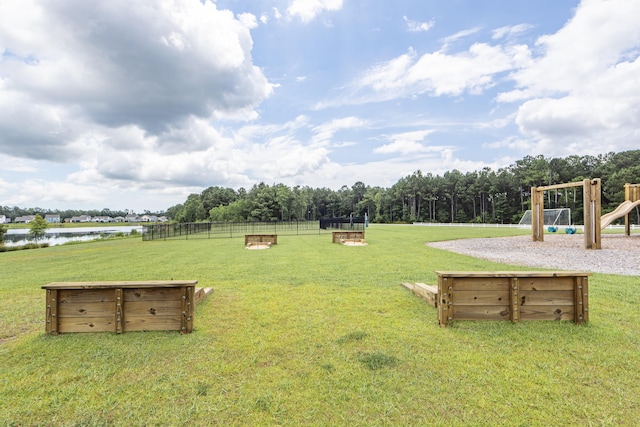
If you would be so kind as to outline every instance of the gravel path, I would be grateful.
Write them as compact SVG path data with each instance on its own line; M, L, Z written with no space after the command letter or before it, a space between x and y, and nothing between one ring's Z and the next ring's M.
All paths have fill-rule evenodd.
M499 238L476 238L427 243L428 246L434 247L491 261L515 265L565 270L583 271L623 275L640 276L640 236L634 235L629 237L624 235L602 235L601 250L592 250L584 249L584 235L551 234L545 233L544 242L533 242L530 235Z

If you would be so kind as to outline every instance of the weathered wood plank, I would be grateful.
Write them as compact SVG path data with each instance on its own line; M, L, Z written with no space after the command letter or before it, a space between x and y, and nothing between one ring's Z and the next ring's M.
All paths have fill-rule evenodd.
M170 330L180 331L182 324L182 316L150 316L144 315L140 316L136 315L127 315L124 322L124 332L137 331L147 331Z
M555 306L541 305L537 306L533 305L520 306L520 312L521 320L574 320L574 308L572 305L560 306Z
M473 277L454 277L450 278L450 284L454 291L474 291L478 290L485 291L500 291L509 289L509 277L481 277L475 276Z
M464 290L462 291L455 289L453 298L456 306L463 305L505 305L509 303L509 289L502 289L497 291L473 290Z
M574 278L577 276L567 276L565 277L520 277L520 284L519 286L521 290L541 291L554 290L574 290Z
M58 309L58 317L92 317L97 316L99 317L104 316L113 315L114 311L114 307L113 302L102 302L99 301L95 302L80 302L59 304Z
M582 277L591 276L591 273L578 271L530 271L524 270L522 271L435 271L436 274L446 277L477 277L481 278L500 277L504 277L508 278L515 277L572 277L577 276Z
M130 301L126 302L126 314L127 318L132 315L137 316L145 315L150 316L179 316L181 313L182 303L180 299L175 300L147 301Z
M426 303L434 307L437 307L437 300L438 290L437 285L430 285L423 283L415 283L413 290L414 293L424 299Z
M65 317L59 319L59 333L82 332L114 332L115 326L114 316L112 315L99 317L100 316L88 317Z
M508 304L500 305L478 305L474 306L464 305L457 305L454 303L452 307L453 319L456 320L510 320L510 312Z
M200 288L196 288L194 295L195 303L196 304L200 303L203 300L211 293L213 292L213 288L206 288L198 287Z
M68 303L97 302L107 302L111 303L115 302L115 294L113 289L58 289L59 303L61 305Z
M123 289L124 302L141 301L163 301L180 300L182 293L181 287L177 287L173 288L153 288Z
M41 287L44 289L96 289L105 288L109 289L120 288L149 288L170 287L195 285L199 282L196 280L159 280L155 281L110 281L104 282L100 281L92 282L53 282Z
M406 282L401 282L401 285L409 290L413 292L414 284Z
M555 291L524 291L520 290L520 297L518 301L518 306L533 305L572 305L574 302L574 290L567 291L563 290Z

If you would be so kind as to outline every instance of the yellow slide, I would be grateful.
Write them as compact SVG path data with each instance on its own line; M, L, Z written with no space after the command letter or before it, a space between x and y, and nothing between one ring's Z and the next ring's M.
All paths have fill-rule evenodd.
M601 229L605 228L609 225L615 220L622 217L630 212L636 206L640 205L640 200L634 202L626 201L621 204L613 211L602 216L601 219Z

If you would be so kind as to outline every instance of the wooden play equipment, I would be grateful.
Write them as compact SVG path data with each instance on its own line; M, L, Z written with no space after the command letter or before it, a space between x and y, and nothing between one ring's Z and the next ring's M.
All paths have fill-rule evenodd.
M332 243L340 243L344 245L357 245L366 245L365 237L365 233L362 229L358 231L352 230L350 231L332 231Z
M583 186L584 230L584 245L586 249L601 249L601 231L602 227L600 219L601 213L601 180L598 178L592 180L588 179L578 182L537 187L531 187L531 194L532 228L532 235L533 241L544 241L544 191L565 188Z
M41 287L46 290L46 333L55 335L68 332L114 332L172 330L185 334L193 331L195 304L203 299L211 292L211 288L194 288L198 280L169 280L163 281L80 282L55 282Z
M247 246L251 244L266 244L273 245L277 244L277 234L245 234L245 245Z
M564 271L551 272L539 271L465 272L445 271L435 271L438 275L438 295L437 300L439 325L445 327L454 320L509 320L513 322L528 320L572 320L576 323L588 322L588 277L591 273Z
M618 206L615 210L602 216L601 223L601 228L604 229L615 220L624 216L625 218L625 234L630 237L631 229L630 214L633 209L640 205L640 184L627 184L625 186L625 201Z
M437 307L437 296L438 292L437 285L431 285L423 283L412 283L402 282L401 285L413 292L417 296L423 299L429 306Z

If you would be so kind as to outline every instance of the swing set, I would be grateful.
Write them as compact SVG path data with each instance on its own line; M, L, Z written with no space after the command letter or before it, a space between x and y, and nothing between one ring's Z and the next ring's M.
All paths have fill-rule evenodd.
M625 184L625 201L613 211L601 216L601 178L592 179L588 179L578 182L537 187L531 187L531 194L532 234L533 241L544 241L544 191L554 190L573 187L583 186L584 232L584 243L585 249L601 249L601 231L618 218L625 217L625 235L630 236L631 228L630 214L632 210L640 205L640 184Z
M531 187L531 194L532 228L532 235L533 241L544 241L544 191L583 186L584 226L584 243L585 249L601 249L601 224L600 220L601 212L601 180L597 178L592 180L588 179L578 182L537 187Z

